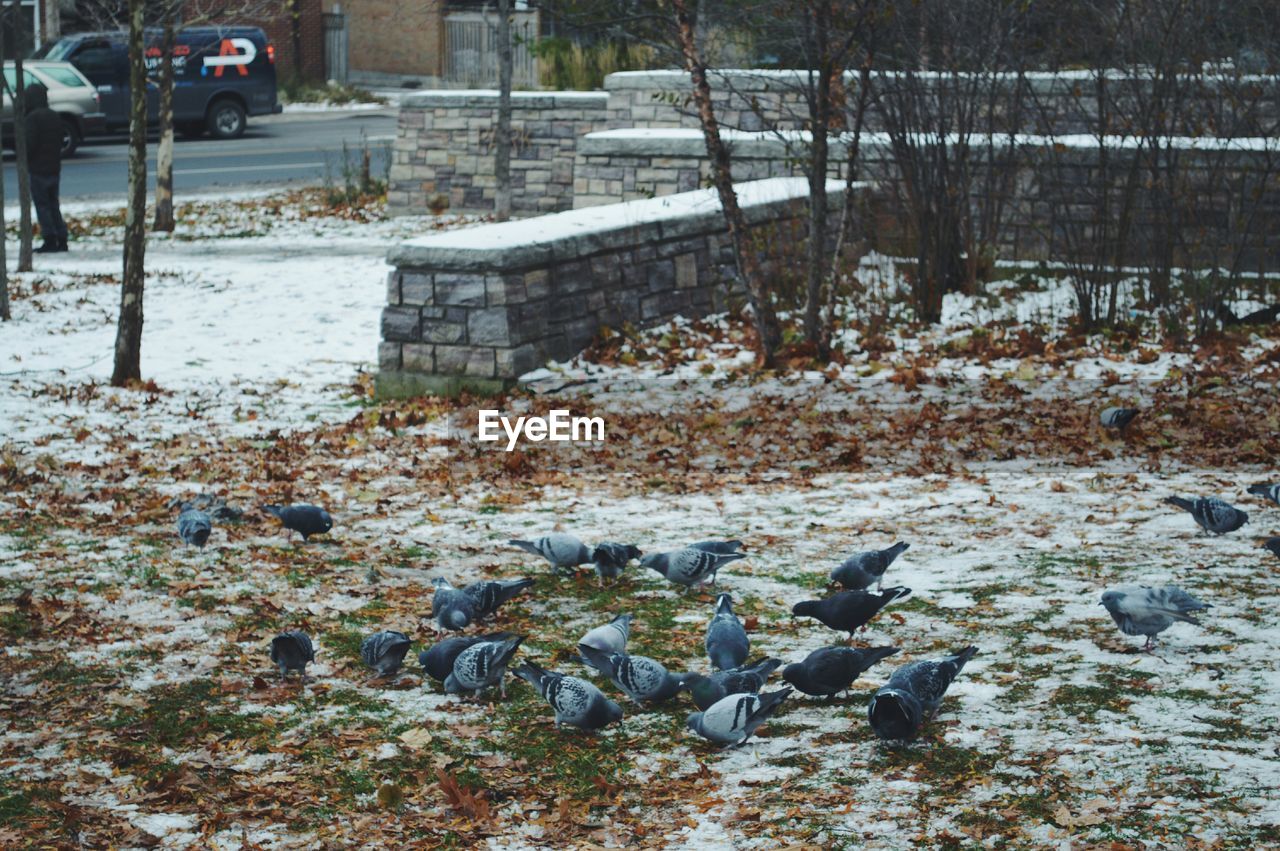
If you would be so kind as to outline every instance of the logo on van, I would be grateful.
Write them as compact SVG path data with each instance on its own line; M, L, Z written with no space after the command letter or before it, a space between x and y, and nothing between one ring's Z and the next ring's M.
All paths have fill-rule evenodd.
M202 74L207 75L210 67L214 68L214 77L221 77L225 68L229 66L235 66L240 76L248 76L248 70L247 66L256 57L256 48L251 40L244 38L222 39L218 56L206 56L203 60Z

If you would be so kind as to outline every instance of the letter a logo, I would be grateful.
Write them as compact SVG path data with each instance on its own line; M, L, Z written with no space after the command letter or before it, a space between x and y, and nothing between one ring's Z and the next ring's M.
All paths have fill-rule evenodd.
M246 63L242 61L240 52L233 42L238 40L225 39L221 41L219 57L235 57L235 60L224 60L215 66L214 76L220 78L227 65L234 65L240 76L247 76L249 72Z

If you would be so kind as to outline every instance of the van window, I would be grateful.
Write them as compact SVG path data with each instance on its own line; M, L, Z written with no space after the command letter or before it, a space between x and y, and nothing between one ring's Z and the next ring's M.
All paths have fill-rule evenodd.
M116 70L116 52L108 45L86 47L76 52L72 58L73 62L80 71L92 80L98 79L107 80L114 78Z
M55 67L41 66L38 70L44 76L49 78L66 87L83 87L87 85L86 81L78 74L73 70L63 67Z

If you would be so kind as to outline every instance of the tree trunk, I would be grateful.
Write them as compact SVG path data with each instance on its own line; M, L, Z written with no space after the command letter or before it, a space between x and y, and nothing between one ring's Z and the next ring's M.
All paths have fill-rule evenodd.
M4 237L6 229L4 210L5 193L4 189L3 168L0 166L0 321L8 321L12 319L9 298L6 241ZM4 24L4 17L0 8L0 44L3 44Z
M141 379L140 364L140 349L143 319L144 258L146 238L145 223L146 188L146 143L147 121L146 76L144 49L144 22L145 0L129 0L129 25L128 50L130 69L130 109L127 199L121 308L118 323L112 385L121 386Z
M159 100L159 141L157 153L154 230L158 232L172 232L175 228L173 194L173 163L174 141L173 98L174 79L173 56L176 41L175 20L176 11L173 2L165 4Z
M289 0L292 50L293 48L292 72L296 80L302 80L304 76L302 70L302 37L301 14L301 0Z
M510 218L512 206L511 172L510 167L512 140L511 126L512 120L511 94L513 71L513 48L511 34L511 0L497 0L497 31L499 70L499 93L497 123L495 129L495 220L506 221Z
M15 170L17 175L19 210L19 232L20 240L17 272L27 272L33 270L33 231L26 131L26 102L23 57L26 47L19 0L13 0L11 7L15 56L15 88L13 102L13 110L15 145Z
M812 138L808 169L809 196L808 201L809 220L807 250L805 324L806 340L817 348L820 357L827 357L826 344L830 337L829 327L825 327L823 285L826 280L827 238L828 233L826 179L829 155L829 131L832 111L831 94L831 53L828 35L831 22L828 5L824 2L816 5L811 14L806 15L812 62L807 93L810 99L810 127Z
M688 8L687 0L672 0L682 55L692 83L694 102L697 108L711 166L713 183L717 191L740 273L744 280L753 311L763 367L771 367L782 336L775 310L757 258L750 244L745 219L739 206L733 184L730 155L722 140L714 110L706 67L696 46L694 22Z

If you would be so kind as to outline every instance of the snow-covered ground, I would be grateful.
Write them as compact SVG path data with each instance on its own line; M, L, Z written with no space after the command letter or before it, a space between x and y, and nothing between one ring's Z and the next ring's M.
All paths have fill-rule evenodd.
M1273 475L1259 449L1221 469L1196 466L1173 445L1192 427L1167 390L1128 438L1101 435L1093 424L1103 381L1074 397L1052 387L1025 401L1028 423L1003 422L967 387L856 382L729 383L747 370L737 323L681 323L624 341L599 363L552 364L541 377L610 378L569 403L607 411L611 437L602 448L479 451L455 431L468 409L439 400L376 405L368 396L390 240L421 233L438 221L324 215L304 202L245 197L195 208L177 235L150 241L142 390L106 389L119 285L118 224L79 209L89 234L15 283L15 322L0 327L0 671L0 840L214 848L453 845L717 848L832 847L1268 847L1280 843L1277 561L1254 538L1280 530L1280 510L1243 493L1247 483ZM761 737L738 749L717 751L684 729L688 698L649 711L626 705L624 723L592 737L552 728L549 709L520 681L491 706L450 699L411 662L396 680L373 681L358 660L359 638L380 627L407 631L416 651L432 642L429 580L535 575L535 589L506 608L498 626L530 635L520 654L555 670L586 675L572 657L577 636L622 610L636 614L631 647L677 670L707 670L702 642L712 596L683 594L635 565L605 590L590 575L568 580L505 542L555 529L657 551L712 537L740 538L751 556L720 573L752 638L752 653L792 661L844 637L789 612L795 602L824 595L827 570L852 551L910 541L885 583L912 588L857 640L902 648L833 702L793 695ZM918 743L898 749L877 743L865 720L867 698L898 664L971 644L980 648ZM1055 329L1070 316L1064 292L1048 287L993 300L949 300L943 326L923 336L888 330L874 357L853 352L840 378L901 372L914 345L941 351L999 313ZM1197 362L1195 352L1114 353L984 359L957 345L950 371L985 381L1012 375L1170 375ZM1103 588L1175 582L1213 605L1199 626L1175 624L1153 655L1141 654L1097 605ZM244 522L218 525L204 551L178 547L167 501L207 490L248 511ZM1219 538L1199 537L1189 516L1159 502L1168 493L1221 494L1252 514L1244 531ZM329 542L289 543L256 505L267 500L323 502L337 520ZM264 648L284 628L306 628L318 646L307 684L277 684ZM1206 407L1216 427L1274 442L1275 403ZM1259 337L1245 345L1245 372L1275 344ZM1211 404L1229 381L1183 394ZM537 409L542 397L511 395L503 407Z

